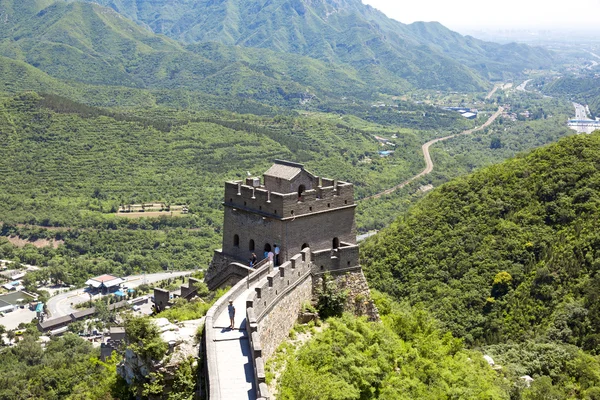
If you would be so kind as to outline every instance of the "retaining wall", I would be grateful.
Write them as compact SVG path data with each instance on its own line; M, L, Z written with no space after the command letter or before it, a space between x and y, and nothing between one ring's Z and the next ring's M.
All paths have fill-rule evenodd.
M257 397L266 399L271 398L266 388L264 367L267 359L273 354L278 346L288 335L298 318L298 313L303 303L312 299L311 258L311 250L307 248L267 275L266 279L261 280L254 292L249 295L247 301L247 326L252 354Z

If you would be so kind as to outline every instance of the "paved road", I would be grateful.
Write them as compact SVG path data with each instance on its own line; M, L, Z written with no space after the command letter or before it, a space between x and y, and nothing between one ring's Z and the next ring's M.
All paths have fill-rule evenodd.
M493 89L489 92L485 98L486 99L490 99L497 90L501 87L503 87L503 85L501 82L500 84L496 84Z
M491 124L497 117L501 115L504 109L500 106L496 112L481 126L464 131L460 133L440 138L434 139L422 145L422 149L426 165L425 169L423 171L409 179L391 188L371 196L361 199L364 200L381 197L383 195L389 194L428 174L432 172L434 166L429 151L430 146L438 142L447 140L458 136L467 135L483 129Z
M583 51L585 51L592 55L593 56L599 59L600 59L600 56L590 51L586 50Z
M580 120L584 120L588 119L588 115L587 112L586 107L580 104L574 102L572 103L575 109L575 119Z
M528 91L524 88L526 88L526 85L533 79L528 79L519 85L516 89L520 91Z
M90 300L90 295L81 288L70 291L59 294L50 298L47 304L47 308L50 314L50 318L54 318L70 314L78 310L72 306ZM144 275L136 275L123 278L127 281L123 284L129 288L134 288L144 283L151 284L161 280L188 275L194 271L174 271L172 272L148 274L144 277ZM101 297L99 294L92 297L96 299Z

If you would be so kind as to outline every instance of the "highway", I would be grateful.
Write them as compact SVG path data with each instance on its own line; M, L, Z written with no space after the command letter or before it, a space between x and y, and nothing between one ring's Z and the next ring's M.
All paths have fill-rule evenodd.
M47 318L55 318L70 314L77 311L79 311L72 306L90 300L90 296L82 287L68 292L58 294L50 298L47 304L47 309L50 315ZM195 271L174 271L167 272L143 275L135 275L123 278L127 281L122 285L130 288L134 288L144 283L151 284L162 280L189 275ZM103 296L94 294L93 299L98 299Z
M458 136L467 135L483 129L491 124L497 117L501 115L504 109L500 106L496 112L491 116L488 119L483 125L464 131L460 133L434 139L422 145L422 150L426 164L425 169L418 174L399 184L376 194L362 199L363 200L378 198L384 195L392 193L396 190L400 189L419 178L432 172L434 167L434 165L429 152L429 147L438 142L447 140Z
M575 117L574 119L580 120L584 120L588 119L588 115L587 112L586 107L578 103L572 102L574 103L572 103L575 109Z

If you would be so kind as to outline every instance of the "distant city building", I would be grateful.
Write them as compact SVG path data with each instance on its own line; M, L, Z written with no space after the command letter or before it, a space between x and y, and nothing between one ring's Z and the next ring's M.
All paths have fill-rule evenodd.
M442 107L442 109L450 111L454 111L459 113L464 117L468 119L474 119L476 118L478 114L478 110L477 109L473 109L466 107Z

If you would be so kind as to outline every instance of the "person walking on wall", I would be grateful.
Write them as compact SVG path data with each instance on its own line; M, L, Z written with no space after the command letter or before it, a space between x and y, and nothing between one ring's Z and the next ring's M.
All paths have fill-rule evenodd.
M255 253L252 253L252 255L250 259L250 266L251 268L255 266L257 262L257 257Z
M228 311L230 320L230 324L229 329L234 329L234 328L235 308L233 304L233 300L231 299L229 300Z
M275 264L276 266L280 265L280 258L279 260L280 249L278 245L276 243L274 246Z

